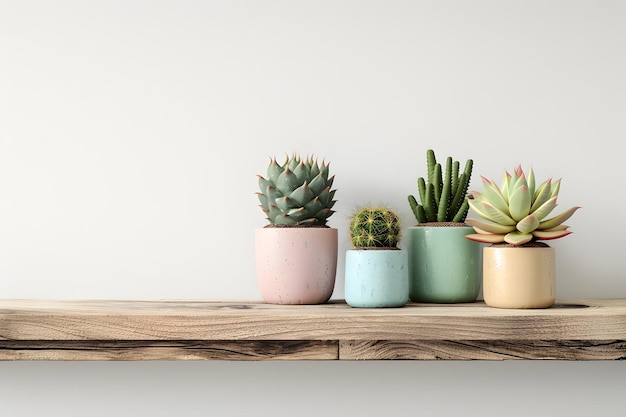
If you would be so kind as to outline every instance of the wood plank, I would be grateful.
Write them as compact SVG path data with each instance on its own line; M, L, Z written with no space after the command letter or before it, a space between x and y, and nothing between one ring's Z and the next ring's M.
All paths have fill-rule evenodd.
M259 302L162 301L128 300L0 300L0 340L109 340L113 341L162 340L441 340L626 340L626 299L599 299L595 300L573 300L560 302L552 308L537 310L507 310L490 308L480 302L467 304L441 305L409 303L403 308L381 309L363 309L351 308L341 301L312 306L286 306L266 304Z
M401 308L379 309L353 309L341 301L311 306L284 306L253 302L229 302L170 300L0 300L0 360L326 360L447 359L466 360L545 359L590 360L626 359L626 299L563 300L548 310L506 310L487 307L481 302L465 304L441 305L410 303Z
M505 341L485 340L481 341L471 340L442 341L425 340L361 341L340 341L340 359L345 360L518 360L522 359L587 360L626 360L626 340L610 340L606 341L592 340L575 340L571 341L549 340L523 340Z
M183 341L16 341L0 341L0 359L5 361L22 360L103 361L109 360L122 361L193 360L226 360L249 361L278 360L338 360L338 342L330 341Z

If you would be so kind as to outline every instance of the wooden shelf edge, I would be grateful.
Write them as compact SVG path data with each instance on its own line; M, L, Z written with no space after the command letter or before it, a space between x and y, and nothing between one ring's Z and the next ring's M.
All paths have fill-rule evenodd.
M314 306L279 306L256 302L184 300L0 300L0 360L99 360L231 360L252 361L275 360L487 360L621 360L626 359L626 299L583 299L559 301L552 309L534 310L505 310L489 308L480 302L458 305L431 305L411 303L400 309L357 309L349 307L341 300Z

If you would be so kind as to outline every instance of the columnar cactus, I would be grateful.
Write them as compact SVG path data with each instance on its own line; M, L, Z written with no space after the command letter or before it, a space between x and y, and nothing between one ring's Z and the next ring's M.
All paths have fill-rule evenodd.
M473 160L467 160L463 172L460 171L460 165L459 161L453 161L451 157L446 158L445 172L437 161L433 149L428 149L427 154L427 181L422 177L418 178L418 188L421 205L412 194L407 197L414 215L418 223L443 222L464 222L469 210L467 194L473 167Z
M495 182L482 177L484 187L483 194L474 191L470 193L469 205L476 214L487 221L467 218L467 223L473 226L476 234L467 235L466 238L483 243L507 243L518 246L534 241L556 239L569 235L568 226L563 224L580 207L576 206L571 208L552 218L545 219L557 205L557 199L560 188L561 179L554 181L548 179L535 189L535 175L531 168L527 177L520 165L514 169L513 174L505 173L500 188Z
M329 164L324 162L320 164L312 157L301 160L300 156L294 153L291 157L286 157L286 161L282 165L276 162L276 158L271 158L267 171L267 179L258 174L260 192L256 193L259 199L261 208L266 215L270 225L295 226L326 226L327 220L335 212L331 209L335 203L334 196L336 190L331 190L334 178L329 176Z
M350 229L351 241L354 248L396 248L400 239L400 221L395 212L387 208L370 207L366 207L357 211L350 219Z

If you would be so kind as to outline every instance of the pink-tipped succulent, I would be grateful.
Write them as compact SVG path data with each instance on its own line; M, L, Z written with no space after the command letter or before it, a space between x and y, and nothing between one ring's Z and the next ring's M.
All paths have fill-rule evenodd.
M470 191L469 205L473 212L485 220L467 218L466 222L472 226L476 233L467 235L468 239L483 243L506 243L517 246L523 245L532 241L557 239L566 236L571 233L563 222L570 218L579 207L575 206L551 218L545 219L557 205L557 201L561 180L554 181L550 178L535 188L535 178L532 168L526 176L520 165L514 169L513 174L506 172L500 186L486 178L482 177L484 189L482 193Z

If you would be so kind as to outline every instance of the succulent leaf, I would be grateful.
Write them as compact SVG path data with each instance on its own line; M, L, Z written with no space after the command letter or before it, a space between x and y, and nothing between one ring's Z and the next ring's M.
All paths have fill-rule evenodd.
M504 242L514 245L521 245L529 242L533 239L533 235L529 233L524 233L517 231L506 234L504 237Z
M474 234L470 234L465 236L465 238L478 242L483 243L495 244L498 243L504 243L505 241L504 239L505 235L501 234L481 234L478 233Z
M302 185L291 192L290 199L294 201L294 203L300 206L304 206L310 201L316 197L315 193L311 190L306 181Z
M281 212L289 214L289 211L293 209L294 207L298 207L298 205L295 201L290 198L286 196L282 196L284 197L277 198L275 201L276 206L281 210Z
M530 213L531 201L531 196L523 176L518 181L518 185L513 189L509 199L509 209L510 217L517 221L519 221L525 217Z
M261 206L265 213L268 209L268 200L267 196L259 192L256 193L256 194L259 200Z
M568 235L573 232L566 230L554 230L550 231L542 230L537 230L532 233L536 240L551 240L563 237Z
M499 224L506 225L512 225L514 226L517 222L505 213L499 210L488 201L480 201L476 202L472 200L469 200L469 204L472 209L479 215L485 219Z
M304 162L300 162L292 171L296 177L297 181L297 183L301 184L307 181L311 178L310 174L310 170L309 166L305 165Z
M284 168L278 164L275 158L270 160L270 162L268 166L267 173L268 181L273 184L277 182L279 175L283 172Z
M518 222L516 226L515 226L518 231L525 234L529 233L535 230L539 225L539 221L535 215L530 214Z
M532 167L531 167L528 174L527 180L527 184L529 191L529 192L532 197L535 193L535 187L536 187L534 171L533 171Z
M510 216L508 202L502 194L498 186L492 181L484 177L481 177L483 184L483 191L484 195L483 199L490 201L492 205L493 205L501 211Z
M546 216L552 212L557 205L557 196L554 196L545 202L540 206L533 211L532 212L536 218L541 222Z
M328 184L328 181L324 179L322 175L318 173L318 175L314 176L309 183L309 187L313 193L317 195L322 192L325 188L332 185L333 184Z
M507 172L509 171L505 171L505 172L502 179L500 189L501 193L504 197L508 204L509 196L509 183L511 180L512 176Z
M561 179L560 179L552 183L551 190L551 197L557 196L560 190Z
M543 182L536 191L532 194L534 199L533 203L530 210L532 214L534 212L541 206L551 198L551 180L549 179Z
M268 204L274 204L274 201L278 198L282 197L283 195L280 191L275 188L275 187L271 185L265 190L265 194L268 199Z
M327 167L323 172L322 170L318 164L312 159L308 160L308 164L310 171L310 178L316 178L317 176L321 174L321 176L324 181L328 179L328 171Z
M307 217L307 212L305 208L303 207L296 207L289 209L286 214L291 219L296 223L306 219Z
M335 211L327 207L325 207L317 212L314 216L314 220L315 218L319 223L324 224L331 215L335 213ZM313 219L310 220L313 221Z
M560 231L569 229L569 226L564 224L561 224L552 228L546 229L541 230L544 232Z
M482 232L500 234L505 234L516 230L515 226L511 225L505 225L489 222L485 222L478 219L469 218L465 220L469 224L479 233L478 229L480 229Z
M322 209L326 208L327 207L323 205L318 196L316 196L316 197L312 199L304 205L304 208L310 213L316 213L313 217L317 217L317 214Z
M278 177L277 182L273 185L284 195L288 195L296 188L301 185L298 180L297 176L287 167Z
M544 221L540 222L539 228L542 230L552 229L558 226L570 218L580 207L575 206L556 216Z
M282 217L286 216L289 217L281 211L275 204L271 204L268 208L267 214L268 218L268 220L273 221L278 218L279 218L280 215L282 221ZM282 223L278 223L277 221L277 224L284 224L284 222Z
M474 227L475 232L479 234L491 235L498 234L496 233L492 233L485 230L481 229L478 227Z
M329 187L327 187L319 193L318 197L320 201L325 207L332 208L335 202L336 201L333 201L335 190L331 191Z

